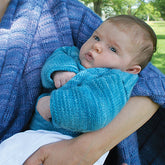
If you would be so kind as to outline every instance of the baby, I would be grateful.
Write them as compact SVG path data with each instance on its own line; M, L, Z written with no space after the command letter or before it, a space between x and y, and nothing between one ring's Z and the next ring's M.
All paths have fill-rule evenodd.
M157 40L154 32L149 25L148 25L143 21L135 17L127 15L121 15L109 18L105 21L102 24L84 44L79 51L77 47L63 47L58 49L49 57L44 66L41 74L43 86L52 90L51 94L44 94L40 96L37 106L36 111L31 124L31 129L37 130L40 129L52 130L60 132L67 135L76 136L83 132L94 131L104 127L118 114L129 98L132 90L137 80L138 76L137 74L147 65L156 49L156 44Z

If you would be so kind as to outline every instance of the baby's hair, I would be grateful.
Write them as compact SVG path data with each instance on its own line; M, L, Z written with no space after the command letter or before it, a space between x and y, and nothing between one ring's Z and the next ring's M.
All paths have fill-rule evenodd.
M105 21L108 21L118 25L123 30L127 31L127 32L132 29L133 32L135 36L131 36L135 38L132 39L135 39L139 37L139 36L143 37L142 42L136 41L137 45L139 46L138 51L135 57L135 61L136 61L138 65L140 65L142 69L145 67L152 58L152 56L156 50L157 42L157 38L155 33L153 29L146 23L142 20L134 16L128 15L117 15L119 16L110 17Z

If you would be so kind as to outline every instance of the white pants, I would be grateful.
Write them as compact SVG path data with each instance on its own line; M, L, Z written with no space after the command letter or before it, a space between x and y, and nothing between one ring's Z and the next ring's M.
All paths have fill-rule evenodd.
M61 140L72 139L72 137L70 136L64 135L60 133L51 131L39 130L36 131L30 130L24 132L16 134L4 141L0 144L0 165L22 165L28 157L32 154L38 149L42 146L51 143L61 141ZM108 154L108 152L102 156L94 165L103 165L104 162Z

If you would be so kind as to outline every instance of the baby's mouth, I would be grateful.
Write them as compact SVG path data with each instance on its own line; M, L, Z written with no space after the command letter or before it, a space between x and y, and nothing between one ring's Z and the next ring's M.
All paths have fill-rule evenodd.
M87 52L85 55L86 60L90 62L91 61L94 59L92 53L91 52Z

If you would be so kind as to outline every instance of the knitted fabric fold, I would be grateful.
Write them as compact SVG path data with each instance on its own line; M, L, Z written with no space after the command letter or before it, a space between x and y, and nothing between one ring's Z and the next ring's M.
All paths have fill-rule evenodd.
M8 9L0 25L1 29L0 30L0 73L0 102L1 106L0 115L0 141L16 132L21 131L27 123L31 116L32 112L32 108L31 101L35 95L36 91L34 90L25 90L27 89L31 79L28 76L25 79L24 74L24 70L26 67L27 61L29 57L29 51L32 45L33 40L41 13L44 0L42 0L37 3L34 1L21 1L13 0L10 4ZM23 10L16 10L16 6L20 6ZM38 85L36 80L33 85L33 88ZM28 77L29 78L29 82L27 82Z

